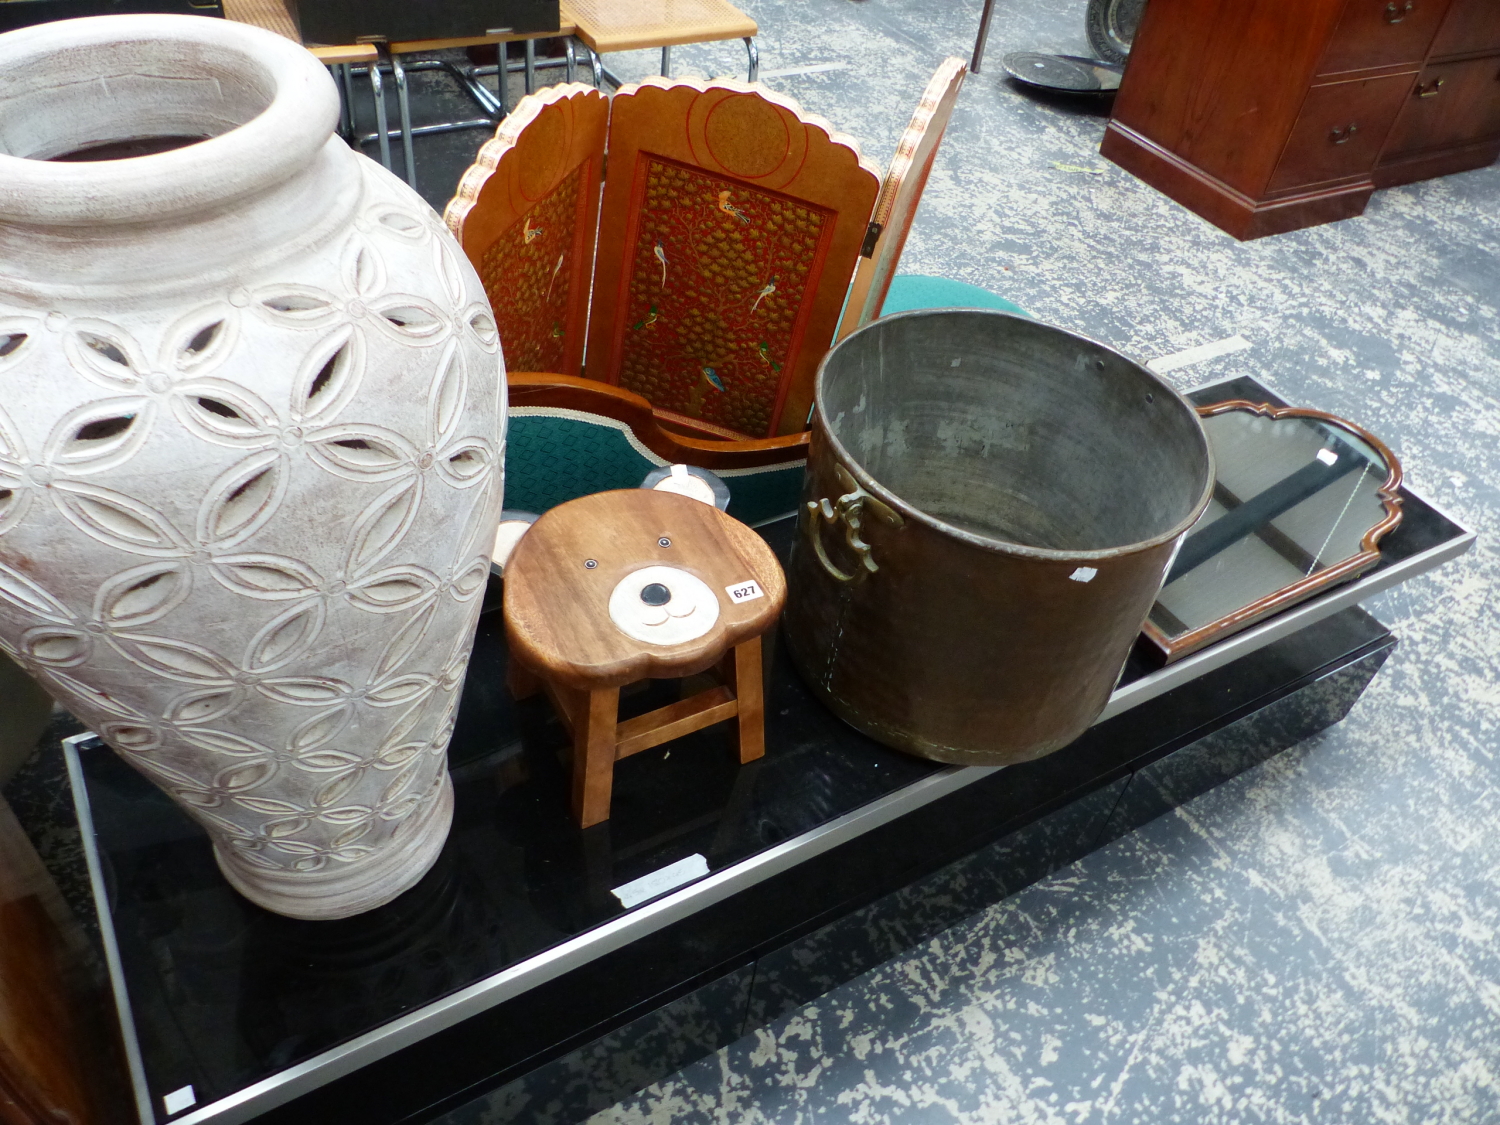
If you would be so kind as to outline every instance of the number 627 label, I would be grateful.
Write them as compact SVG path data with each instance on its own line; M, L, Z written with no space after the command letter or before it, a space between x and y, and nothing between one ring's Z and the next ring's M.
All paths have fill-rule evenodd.
M747 580L724 587L732 603L738 604L759 598L764 596L763 592L754 580Z

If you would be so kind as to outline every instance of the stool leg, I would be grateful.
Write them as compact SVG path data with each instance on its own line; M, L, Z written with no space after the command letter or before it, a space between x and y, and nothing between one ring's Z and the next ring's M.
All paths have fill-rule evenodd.
M521 665L512 657L507 666L506 677L507 686L513 698L517 700L528 698L538 693L543 686L539 677Z
M764 755L764 703L762 673L761 638L755 637L735 647L733 654L734 686L737 703L736 728L739 758L742 765L760 758Z
M581 828L588 828L609 818L616 746L619 688L598 689L588 694L586 708L582 706L574 724L573 745L572 805L575 818Z

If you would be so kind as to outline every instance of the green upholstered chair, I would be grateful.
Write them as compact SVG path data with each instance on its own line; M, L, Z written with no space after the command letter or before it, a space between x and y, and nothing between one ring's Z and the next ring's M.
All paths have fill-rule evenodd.
M541 513L565 501L600 491L637 487L652 468L675 463L696 464L719 475L730 489L729 514L751 525L793 512L799 500L806 455L805 440L791 444L787 438L729 443L691 438L662 429L644 398L599 382L549 374L518 374L512 378L506 452L505 508Z
M951 279L918 274L900 274L893 278L881 311L882 315L916 309L939 308L979 308L996 309L1024 316L1031 315L1019 306L975 285Z

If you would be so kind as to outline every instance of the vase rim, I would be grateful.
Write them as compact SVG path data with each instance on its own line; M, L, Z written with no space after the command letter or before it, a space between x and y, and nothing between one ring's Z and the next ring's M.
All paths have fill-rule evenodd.
M262 86L264 107L222 131L209 130L206 139L149 155L78 162L53 160L59 151L34 158L5 152L8 136L0 100L0 222L54 226L125 224L167 220L223 206L271 188L311 165L332 135L339 116L339 92L323 65L305 48L273 32L221 18L167 14L123 14L42 23L0 35L0 74L80 74L100 85L115 119L124 120L131 98L109 90L108 81L128 88L132 79L173 78L139 69L152 54L188 69L188 60L206 60L245 80L242 96L253 101ZM131 47L139 47L141 62L130 62ZM88 73L90 65L114 68ZM81 87L76 78L61 84Z

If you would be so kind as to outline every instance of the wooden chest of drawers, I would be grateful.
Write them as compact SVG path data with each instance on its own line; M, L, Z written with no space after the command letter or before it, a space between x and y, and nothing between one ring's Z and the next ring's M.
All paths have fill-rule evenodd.
M1238 238L1253 238L1361 214L1373 189L1487 165L1500 156L1500 0L1149 0L1101 150L1109 158Z

